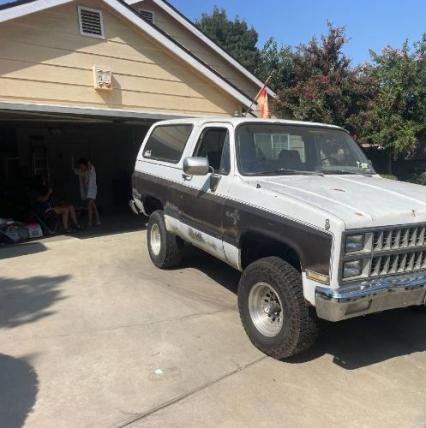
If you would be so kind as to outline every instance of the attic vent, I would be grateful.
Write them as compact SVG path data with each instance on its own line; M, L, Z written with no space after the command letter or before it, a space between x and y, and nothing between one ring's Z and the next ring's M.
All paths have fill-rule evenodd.
M80 34L84 35L103 38L104 36L103 21L102 12L99 10L97 10L79 6L78 8L80 29Z
M145 20L151 23L152 24L154 23L154 19L153 12L141 9L139 11L139 15Z

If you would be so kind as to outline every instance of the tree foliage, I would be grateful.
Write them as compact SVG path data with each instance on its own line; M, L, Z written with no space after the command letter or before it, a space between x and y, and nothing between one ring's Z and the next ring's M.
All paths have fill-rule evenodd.
M343 47L346 42L344 28L335 27L329 22L328 27L328 34L318 39L314 38L306 45L302 44L294 48L286 46L279 48L275 40L269 40L261 52L261 64L257 70L262 77L274 70L272 84L278 95L275 105L275 114L287 118L333 123L347 128L355 133L356 123L356 117L366 106L372 95L373 89L363 73L357 68L352 67L350 59L343 53Z
M415 148L419 137L426 133L426 33L420 42L416 43L412 49L406 41L401 49L396 49L389 46L385 47L380 54L371 51L373 63L368 69L368 75L377 89L368 110L363 114L363 119L360 124L362 128L362 136L368 140L385 147L394 155L410 152Z
M257 47L258 38L258 34L252 26L250 29L247 23L237 17L233 20L229 20L225 10L215 7L211 14L204 13L196 23L197 27L215 42L239 61L243 65L252 72L256 69L259 57L259 51Z
M275 113L281 117L330 123L342 126L349 130L357 139L384 147L394 156L410 152L418 145L419 137L426 134L426 34L411 50L407 42L401 49L385 47L380 55L371 51L372 62L353 67L350 60L342 51L347 41L344 28L336 27L328 23L328 33L318 40L314 38L306 45L302 44L294 48L286 46L281 47L273 40L269 40L261 51L260 56L261 60L257 70L263 78L274 69L272 84L279 95L275 105Z
M291 85L293 76L292 71L292 61L290 53L291 51L289 47L280 47L275 39L271 38L266 41L266 42L263 48L259 52L259 60L255 72L258 77L263 81L265 81L271 76L269 83L269 86L275 90L278 90L284 87L288 87Z
M204 32L264 81L272 73L269 84L278 94L272 110L279 117L331 123L345 127L358 140L383 146L394 157L414 150L421 136L426 137L426 34L411 48L407 42L399 49L386 46L380 54L371 51L371 61L355 67L343 50L347 41L344 28L328 24L328 32L318 39L314 37L310 42L294 47L280 45L275 39L269 39L261 50L257 48L258 33L239 17L229 21L225 10L215 8L211 14L203 14L197 25Z

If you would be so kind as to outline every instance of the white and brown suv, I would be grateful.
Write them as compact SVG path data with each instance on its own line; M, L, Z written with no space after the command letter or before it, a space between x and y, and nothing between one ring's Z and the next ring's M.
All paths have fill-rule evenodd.
M241 271L238 299L242 322L251 341L263 352L277 358L289 357L307 349L316 339L318 318L335 321L390 309L425 304L426 264L426 189L422 186L382 179L374 171L369 162L347 132L339 127L315 123L241 118L221 119L190 119L159 122L149 130L137 158L133 180L133 198L131 205L135 212L148 216L148 250L153 263L162 269L176 266L181 260L185 240Z

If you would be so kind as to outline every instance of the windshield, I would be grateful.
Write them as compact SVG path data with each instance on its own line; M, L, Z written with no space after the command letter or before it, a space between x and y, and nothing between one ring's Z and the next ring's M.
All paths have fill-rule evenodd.
M241 174L246 175L312 174L370 174L375 173L370 163L356 143L346 132L342 130L308 126L299 126L267 123L263 124L255 123L249 123L238 126L236 133L238 167Z

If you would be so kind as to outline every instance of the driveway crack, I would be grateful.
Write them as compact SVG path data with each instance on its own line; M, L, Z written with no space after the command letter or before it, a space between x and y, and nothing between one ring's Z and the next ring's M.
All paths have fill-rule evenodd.
M240 366L234 370L231 371L218 378L204 384L186 393L182 394L155 407L151 409L146 412L139 414L135 414L132 419L115 426L115 428L125 428L150 416L173 405L186 399L232 376L243 371L248 368L262 361L267 358L267 356L263 356L247 364Z

